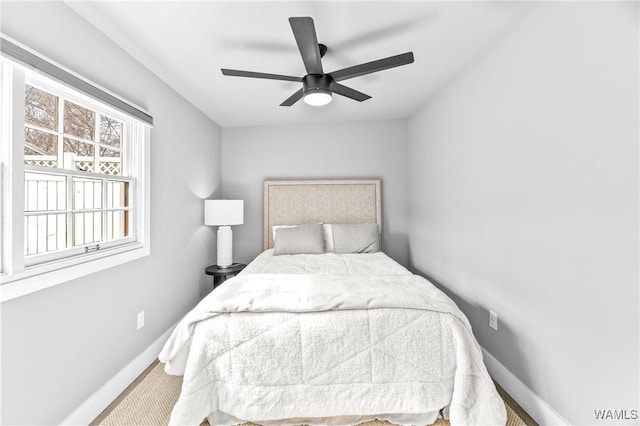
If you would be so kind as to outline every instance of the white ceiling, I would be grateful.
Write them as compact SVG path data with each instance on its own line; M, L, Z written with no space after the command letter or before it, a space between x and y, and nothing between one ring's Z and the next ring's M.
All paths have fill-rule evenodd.
M516 20L526 5L520 2L316 1L281 2L209 1L145 1L137 2L115 1L71 1L67 4L222 127L274 124L289 124L405 118L422 105L440 86L481 53ZM360 103L337 95L328 106L312 107L300 101L291 107L279 107L280 103L301 87L299 83L223 76L219 68L227 68L299 76L306 74L288 20L292 16L311 16L314 20L319 42L326 44L329 50L322 61L326 72L410 51L414 53L415 60L413 64L347 80L343 84L370 95L372 99Z

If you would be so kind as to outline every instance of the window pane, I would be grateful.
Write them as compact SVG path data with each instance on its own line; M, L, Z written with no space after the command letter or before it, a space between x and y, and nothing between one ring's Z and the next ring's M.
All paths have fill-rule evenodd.
M57 150L58 140L56 135L41 131L29 128L25 128L25 143L24 147L25 165L34 165L52 167L57 167Z
M31 255L45 253L67 248L67 215L63 213L47 214L25 214L24 247L25 255ZM25 213L46 212L64 211L66 207L66 177L52 174L26 172L24 175Z
M64 138L64 168L85 171L94 172L94 168L95 158L94 159L95 148L94 144L82 142L69 138Z
M119 121L103 115L100 115L100 143L114 147L121 148L121 140L123 124Z
M83 139L94 140L95 120L95 112L71 102L65 100L64 105L64 133L72 135Z
M90 213L74 213L74 245L77 246L87 244L102 242L102 213L98 212L94 212Z
M25 122L31 124L52 130L57 130L58 118L58 97L29 85L25 85Z
M121 182L107 181L107 208L114 209L125 208L129 206L129 193L128 195L129 183L127 182Z
M74 194L73 205L73 210L81 210L98 209L102 208L102 184L101 180L85 178L73 178L73 190Z
M24 249L25 255L32 255L50 252L66 248L66 231L67 227L66 214L45 214L43 215L35 215L25 216Z
M52 175L37 173L25 173L25 212L50 211L60 211L66 209L66 177L62 176Z
M104 174L117 175L122 175L122 152L117 150L101 148L100 151L100 173Z
M129 211L108 211L107 214L107 240L111 241L112 240L120 239L128 236L129 221L130 213Z

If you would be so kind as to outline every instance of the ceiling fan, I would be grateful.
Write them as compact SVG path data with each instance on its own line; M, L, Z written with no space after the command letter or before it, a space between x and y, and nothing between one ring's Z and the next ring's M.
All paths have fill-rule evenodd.
M321 60L327 51L327 46L318 43L314 23L312 17L290 17L289 21L306 69L307 74L301 77L228 69L221 69L223 75L230 76L301 82L303 87L297 91L283 102L279 106L291 106L303 98L308 105L320 106L329 103L332 99L332 92L361 102L372 97L338 83L340 81L412 63L414 62L413 53L409 52L349 67L328 73L324 73Z

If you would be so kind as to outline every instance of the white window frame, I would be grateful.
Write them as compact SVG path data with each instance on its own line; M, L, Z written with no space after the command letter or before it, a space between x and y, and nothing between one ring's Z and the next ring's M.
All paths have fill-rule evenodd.
M123 123L123 134L127 136L123 142L132 146L124 147L127 152L122 169L129 171L132 176L138 176L137 164L132 163L129 153L135 151L139 142L135 136L135 129L137 125L126 115L107 108L102 104L85 97L79 97L77 92L73 92L61 84L57 84L49 79L44 78L38 73L25 78L25 83L59 97L59 115L63 114L62 106L64 101L70 101L95 112L97 121L100 115L107 115ZM31 255L25 258L25 263L27 267L84 253L86 248L94 249L98 244L101 250L116 246L137 241L136 235L131 235L125 238L113 241L105 241L77 246L63 250ZM106 181L111 180L129 182L133 196L131 200L132 204L135 200L136 189L135 184L137 179L126 176L109 175L92 172L81 171L32 165L24 165L24 172L44 173L44 174L96 179L103 181L103 194L106 198ZM95 150L94 157L98 159L100 147L97 142L99 135L99 125L97 124L94 138ZM131 222L135 232L138 224L136 220L137 208L132 208ZM63 156L62 149L58 147L58 157ZM58 129L55 133L63 134L62 129ZM67 205L67 210L72 211L72 206ZM73 185L70 178L66 185ZM106 203L101 210L107 209ZM16 164L24 164L23 160ZM106 226L106 221L103 221L103 226ZM68 204L72 201L67 199ZM30 125L24 125L30 127L35 127Z
M0 136L0 157L2 169L0 192L2 207L0 214L2 221L0 244L0 303L143 257L150 255L149 238L149 200L150 129L147 124L119 111L76 90L5 58L0 58L0 87L3 94L0 106L0 116L2 132ZM73 101L80 99L83 106L102 112L125 123L127 133L132 144L127 153L132 178L124 178L132 184L132 219L136 234L116 244L99 242L101 249L59 259L56 253L34 256L27 260L24 254L24 172L29 171L56 174L56 168L24 165L24 89L26 81L37 82L37 86ZM66 175L96 178L106 178L103 174L65 170Z

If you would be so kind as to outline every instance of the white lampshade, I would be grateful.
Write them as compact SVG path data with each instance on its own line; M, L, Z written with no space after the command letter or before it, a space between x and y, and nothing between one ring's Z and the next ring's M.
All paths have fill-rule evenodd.
M220 226L238 225L243 224L244 218L243 200L204 200L204 221L205 225Z

